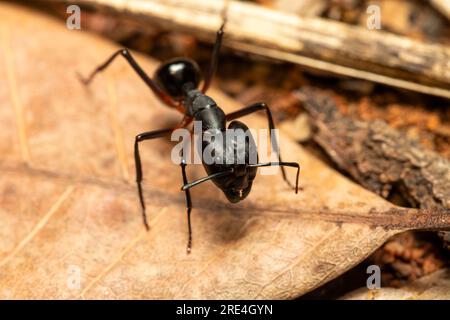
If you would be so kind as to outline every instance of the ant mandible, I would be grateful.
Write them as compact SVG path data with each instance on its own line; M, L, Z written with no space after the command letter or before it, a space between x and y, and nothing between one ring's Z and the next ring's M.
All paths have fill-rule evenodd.
M170 136L175 129L187 127L193 120L202 122L202 134L211 129L216 130L224 134L227 121L233 121L228 125L228 129L242 129L245 133L249 129L245 124L235 119L248 115L257 111L265 111L268 121L270 133L276 128L269 107L264 103L257 103L226 115L212 98L206 95L217 68L219 53L224 33L224 22L217 32L209 68L200 91L198 89L201 79L200 69L195 61L182 57L171 59L163 63L155 72L153 78L149 77L139 65L127 49L122 49L114 53L110 58L100 65L85 79L81 79L84 84L88 85L97 73L103 70L118 56L123 56L133 69L163 103L179 111L184 115L180 123L173 128L144 132L135 136L134 152L137 186L144 224L147 230L149 229L146 214L146 210L142 187L143 176L139 148L139 143L146 140ZM277 137L270 134L271 138L272 151L278 153L278 162L254 163L249 163L252 150L257 150L251 134L245 146L234 144L232 149L224 147L215 140L208 143L202 143L202 151L207 147L214 150L216 156L225 161L209 164L202 162L208 176L189 183L186 173L186 162L183 156L180 164L184 186L180 188L185 192L188 224L188 237L187 252L191 252L192 242L191 213L192 206L190 188L209 180L213 181L215 185L223 191L228 200L232 203L236 203L246 198L250 192L258 167L280 166L283 178L291 188L294 188L287 178L284 166L297 168L295 192L298 193L299 164L295 162L283 162L278 151ZM234 158L237 151L245 153L245 164L238 164L233 161L229 162L230 157Z

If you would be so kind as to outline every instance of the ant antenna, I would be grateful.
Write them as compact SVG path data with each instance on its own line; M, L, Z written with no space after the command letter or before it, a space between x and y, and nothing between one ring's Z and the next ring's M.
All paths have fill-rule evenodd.
M250 164L246 166L249 167L258 167L277 166L284 166L293 167L297 168L296 179L295 193L297 194L298 192L298 187L299 177L300 167L298 163L294 162L268 162L266 163Z

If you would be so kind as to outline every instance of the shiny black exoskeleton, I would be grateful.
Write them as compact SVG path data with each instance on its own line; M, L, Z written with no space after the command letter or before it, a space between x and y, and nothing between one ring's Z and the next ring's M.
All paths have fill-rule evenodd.
M81 79L87 86L97 73L103 70L119 55L123 56L135 71L161 101L170 107L177 108L184 116L178 127L145 132L137 135L135 139L134 149L137 187L145 226L148 230L142 187L142 170L139 149L139 143L145 140L169 136L175 129L185 127L193 121L201 121L203 137L214 134L222 136L223 139L202 139L202 150L208 149L214 157L212 162L201 159L208 176L189 183L185 171L186 163L183 159L180 164L182 170L183 186L181 190L185 191L188 219L188 226L189 236L187 249L190 253L192 242L192 232L190 215L192 206L190 188L208 180L212 180L216 186L222 190L229 201L235 203L245 199L250 192L258 167L277 165L281 167L284 180L292 187L287 179L284 166L297 168L295 192L298 193L299 164L294 162L282 162L281 157L278 153L278 162L259 163L255 142L246 125L236 119L261 110L266 112L270 131L275 128L270 109L263 103L258 103L226 115L213 99L205 94L209 87L216 70L223 34L224 24L217 33L209 71L203 83L201 90L198 89L201 81L201 72L195 61L185 58L176 58L163 63L155 72L153 78L149 77L138 64L127 49L122 49L113 54L108 60L96 68L87 79ZM245 141L233 135L230 142L226 137L226 128L245 134ZM275 136L272 141L272 150L278 152L278 144ZM232 122L226 127L227 120Z
M226 123L227 117L221 108L217 105L213 99L205 95L201 91L194 89L188 89L185 94L184 98L186 109L186 114L201 122L203 132L216 133L222 135L222 139L211 141L202 138L202 150L209 148L215 156L214 162L210 163L203 161L203 165L208 175L218 175L211 179L224 193L230 202L235 203L246 198L249 193L257 171L257 167L248 167L252 158L256 160L253 164L257 163L258 156L257 155L256 145L253 137L249 134L244 144L238 144L237 137L230 141L232 145L227 145L227 140L224 136L226 131ZM235 120L230 123L227 129L232 130L241 130L242 135L250 130L244 123ZM244 159L240 165L238 162L238 155L242 155ZM231 172L226 175L220 175L227 172Z
M202 131L213 130L217 130L221 135L225 133L227 119L225 114L212 98L206 95L201 91L197 89L200 82L200 70L196 62L186 58L174 58L162 64L156 71L153 77L158 85L175 100L182 101L185 111L185 115L202 123ZM222 143L214 143L203 142L202 149L209 147L213 149L216 156L217 163L210 164L202 162L208 175L219 174L211 179L224 193L230 202L235 203L244 199L250 192L252 183L256 175L257 167L248 167L235 163L236 154L245 154L245 163L249 165L250 151L256 152L256 145L252 136L244 146L233 145L234 148L228 148ZM243 133L248 131L248 127L240 121L234 121L229 124L228 129L234 130L241 129ZM223 173L229 171L233 172L225 176L219 176ZM243 150L235 151L242 146ZM221 141L226 142L225 137ZM257 153L254 157L257 159Z

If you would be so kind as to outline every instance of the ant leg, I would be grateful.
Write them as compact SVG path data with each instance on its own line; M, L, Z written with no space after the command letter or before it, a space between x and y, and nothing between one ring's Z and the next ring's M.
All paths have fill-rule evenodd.
M136 181L138 189L138 193L142 211L143 221L145 226L148 231L149 227L147 220L145 203L143 195L142 186L142 180L143 178L141 160L139 150L139 143L143 141L158 138L160 138L168 135L175 129L172 128L168 129L158 130L146 132L137 135L135 139L134 148L134 153L136 173Z
M272 149L273 152L277 152L278 156L278 162L283 162L279 151L276 135L274 135L272 141L272 131L275 127L272 115L270 110L265 103L257 103L226 115L226 120L229 121L242 117L261 110L265 110L268 121L270 132L269 134L271 139ZM281 166L282 177L287 184L293 189L294 187L288 179L285 171L284 166Z
M220 48L221 48L222 40L224 32L223 29L224 29L225 21L224 21L220 28L217 32L216 35L216 39L213 50L210 64L208 72L206 76L205 75L205 80L201 92L205 94L209 87L216 72L218 63Z
M186 201L187 214L188 230L188 236L187 253L191 253L192 243L192 238L191 217L192 203L191 198L190 191L188 188L187 190L183 190L185 191ZM184 157L183 153L181 154L182 158L180 165L182 170L183 185L187 184L187 177L185 168L187 166L185 157Z
M300 169L300 165L298 163L294 162L266 162L268 163L263 163L251 164L247 166L250 167L260 167L275 166L279 166L283 167L285 166L289 167L293 167L297 168L296 179L295 192L297 195L298 191L298 185Z
M142 167L139 149L139 143L143 141L158 138L164 137L169 135L175 130L187 126L193 119L189 117L184 117L180 123L180 124L173 128L158 130L146 132L139 134L135 137L134 149L134 153L136 173L136 181L138 189L138 193L141 206L144 225L148 231L149 227L147 220L145 203L143 195L142 186L142 182L143 176L142 171Z
M147 85L161 101L169 106L182 110L181 106L167 94L157 85L155 81L150 78L139 65L136 61L131 54L128 49L121 49L116 52L102 64L92 71L90 75L86 78L80 77L82 82L86 85L89 85L90 83L96 75L98 73L102 71L109 66L112 61L118 56L120 55L124 57L133 69Z

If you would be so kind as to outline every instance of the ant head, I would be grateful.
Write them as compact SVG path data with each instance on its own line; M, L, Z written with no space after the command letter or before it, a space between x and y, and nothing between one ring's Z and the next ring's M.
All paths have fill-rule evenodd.
M227 179L226 187L221 189L227 198L231 203L236 203L246 198L250 192L255 176L256 176L257 168L253 167L248 167L245 165L235 165L235 170L228 180Z
M166 93L176 100L182 99L185 93L182 87L189 83L195 88L197 88L201 79L200 70L196 62L187 58L174 58L164 63L155 71L154 78L155 80Z
M233 203L239 202L247 197L251 190L252 184L257 172L257 168L248 166L250 164L254 164L258 162L258 156L255 142L247 126L241 122L237 121L232 121L228 127L232 135L230 139L225 139L225 144L223 149L219 146L214 147L218 151L216 154L223 164L205 165L206 169L209 174L229 170L233 171L230 174L213 180L216 185L222 190L229 201Z

